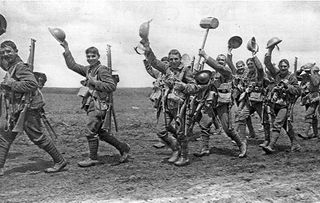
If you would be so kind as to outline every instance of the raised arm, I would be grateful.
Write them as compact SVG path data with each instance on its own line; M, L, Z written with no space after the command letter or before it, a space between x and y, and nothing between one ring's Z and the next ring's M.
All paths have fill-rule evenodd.
M271 61L271 58L272 52L274 48L275 47L270 47L272 48L269 48L267 53L266 54L264 59L264 63L266 67L269 71L272 77L275 77L278 73L279 71L280 70L275 67L274 66Z
M235 66L234 65L232 58L232 52L231 54L232 48L229 48L228 51L226 62L229 67L231 70L233 75L235 75L237 70Z
M144 58L143 62L146 70L149 75L155 79L156 79L160 76L160 72L152 67L150 63L145 59Z
M86 70L85 66L81 65L76 63L72 55L68 45L67 41L64 41L61 45L65 50L65 52L63 54L67 67L77 73L85 77L86 77Z
M264 77L264 72L262 63L260 61L257 56L254 56L253 59L253 61L255 65L255 67L257 71L257 77L258 81L262 81Z

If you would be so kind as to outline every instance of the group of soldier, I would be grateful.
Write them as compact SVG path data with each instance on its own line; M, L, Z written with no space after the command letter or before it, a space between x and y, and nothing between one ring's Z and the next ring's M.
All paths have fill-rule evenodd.
M212 124L217 129L221 127L225 133L239 148L239 158L247 157L247 126L251 137L255 137L254 129L251 120L251 115L256 111L262 122L264 133L264 141L259 145L265 153L270 154L275 152L275 146L280 134L287 134L290 139L292 151L299 151L301 147L298 142L292 125L293 117L293 108L299 96L306 109L305 121L306 125L306 132L300 137L307 139L311 137L318 137L318 122L316 113L319 103L319 86L320 82L319 69L315 64L310 63L306 64L292 74L289 70L290 65L287 59L280 60L277 66L273 63L271 59L274 48L282 41L276 37L268 41L264 62L265 69L257 56L258 48L254 38L249 41L247 47L252 56L245 61L239 61L233 64L232 57L232 50L240 46L239 37L235 37L229 43L227 55L219 54L216 59L209 56L202 47L199 51L199 55L203 60L202 64L193 62L182 57L180 52L175 49L170 50L167 57L158 60L151 48L148 38L143 38L139 43L145 57L144 64L149 74L156 79L151 98L157 111L157 117L160 128L157 134L161 141L172 149L172 154L167 161L177 166L184 166L190 163L188 145L196 123L201 129L201 149L194 155L202 157L210 154L209 142ZM54 166L44 170L48 173L53 173L61 171L66 167L67 162L55 145L52 139L43 131L42 124L44 100L40 90L43 86L43 79L33 72L33 64L23 62L18 53L18 49L14 41L6 40L0 44L0 67L7 72L4 81L0 83L1 93L5 100L6 114L0 125L0 176L4 174L4 166L11 145L20 132L24 131L32 142L47 152L53 158ZM118 140L111 131L112 92L116 90L118 80L112 75L111 65L105 66L101 64L99 50L95 47L89 47L85 52L88 64L87 66L76 63L72 55L64 33L61 29L49 30L64 49L63 54L67 67L85 78L81 83L84 87L79 94L83 97L82 108L86 111L88 118L86 135L89 151L89 157L85 160L78 163L79 167L89 167L99 164L98 155L99 140L105 141L117 149L120 155L119 163L127 162L130 146L126 143ZM235 119L232 115L231 107L236 106ZM213 70L202 70L205 64ZM312 136L308 135L311 127L313 131ZM3 28L0 34L5 33Z
M167 161L177 166L189 165L188 142L192 136L192 129L197 122L201 130L201 149L193 155L202 157L210 155L209 139L212 134L210 130L213 124L217 130L220 124L225 134L239 147L240 152L238 157L243 158L247 156L247 138L257 138L252 125L251 115L256 112L259 116L264 130L264 140L259 146L267 154L275 153L275 146L280 135L288 134L291 144L291 151L300 151L301 147L297 140L297 136L307 139L318 136L318 127L317 111L320 99L319 94L320 77L318 67L313 63L308 63L292 73L289 71L290 65L287 59L280 60L278 64L272 63L272 54L274 49L282 40L276 37L269 40L267 44L267 52L264 58L264 66L256 55L259 49L254 37L248 42L247 49L253 54L245 62L241 60L236 62L234 67L232 59L232 50L241 45L242 41L235 47L230 40L236 40L240 37L234 37L229 40L227 55L219 54L216 59L209 56L203 49L199 49L199 56L203 58L203 62L199 69L195 69L194 60L189 63L185 63L185 59L178 50L174 49L169 52L168 56L158 60L152 50L148 39L142 39L140 43L143 47L145 57L144 64L148 73L156 79L150 99L155 103L154 107L157 108L157 116L159 120L159 113L163 114L164 120L157 134L161 141L171 148L172 154ZM305 121L307 130L302 134L296 134L292 125L294 105L299 97L301 97L301 104L306 107ZM234 104L236 109L233 118L230 110ZM204 63L214 70L203 70ZM312 127L313 134L308 133ZM250 131L248 136L247 127Z

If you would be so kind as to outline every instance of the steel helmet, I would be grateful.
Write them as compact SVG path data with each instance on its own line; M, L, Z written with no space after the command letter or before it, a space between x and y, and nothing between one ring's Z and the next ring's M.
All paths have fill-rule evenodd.
M62 29L58 28L48 28L49 31L52 35L59 43L63 43L64 42L66 37L65 33Z
M3 15L0 14L0 35L1 35L6 32L7 24L6 20Z
M274 37L270 39L267 43L267 45L266 49L268 49L273 46L277 46L277 44L279 44L281 42L283 41L278 38L278 37Z
M241 46L242 42L242 38L238 36L235 36L231 37L228 41L228 46L234 49L239 48Z
M311 68L312 70L315 65L315 63L308 63L304 65L300 68L304 71L309 72L311 71Z
M253 37L248 41L247 45L247 49L252 52L258 52L259 48L258 44L256 42L255 37Z
M201 85L203 85L207 84L210 80L212 76L212 72L208 70L203 70L201 71L200 71L196 73L194 79L195 77L196 82Z
M152 19L148 21L141 24L139 30L139 36L143 39L148 39L149 33L150 21L151 23Z
M318 66L314 66L313 69L314 72L319 72L320 70Z

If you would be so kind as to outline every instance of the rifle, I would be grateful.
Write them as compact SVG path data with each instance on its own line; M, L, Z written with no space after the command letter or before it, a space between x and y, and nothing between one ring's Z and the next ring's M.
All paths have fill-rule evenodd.
M27 63L29 64L29 68L30 66L32 73L34 69L34 64L35 48L35 44L36 40L31 38L31 42L29 55Z
M297 67L298 57L295 57L294 66L294 73L298 72L297 71Z
M110 103L109 102L110 107L107 110L106 115L103 122L102 127L102 129L106 129L109 133L111 130L111 125L112 117L114 122L115 127L115 131L118 132L118 128L116 116L114 109L113 94L114 93L109 93L109 97ZM112 71L111 51L111 46L109 45L107 45L107 64L108 68Z

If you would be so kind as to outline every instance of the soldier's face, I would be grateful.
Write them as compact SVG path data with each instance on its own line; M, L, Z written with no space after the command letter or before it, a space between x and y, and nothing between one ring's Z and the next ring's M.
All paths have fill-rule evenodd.
M250 60L247 62L247 66L249 70L253 70L254 68L254 64L252 60Z
M181 61L181 59L179 55L177 54L170 54L169 57L169 63L171 67L176 68L180 65Z
M225 66L226 64L226 57L222 56L218 56L217 58L217 62L221 65Z
M5 47L0 49L0 53L3 59L8 63L9 63L13 62L17 54L18 53L9 46Z
M288 71L289 67L285 62L281 62L279 65L279 69L282 73L286 73Z
M96 54L92 53L88 53L87 55L86 53L87 61L90 65L92 65L96 64L99 60L100 56Z

